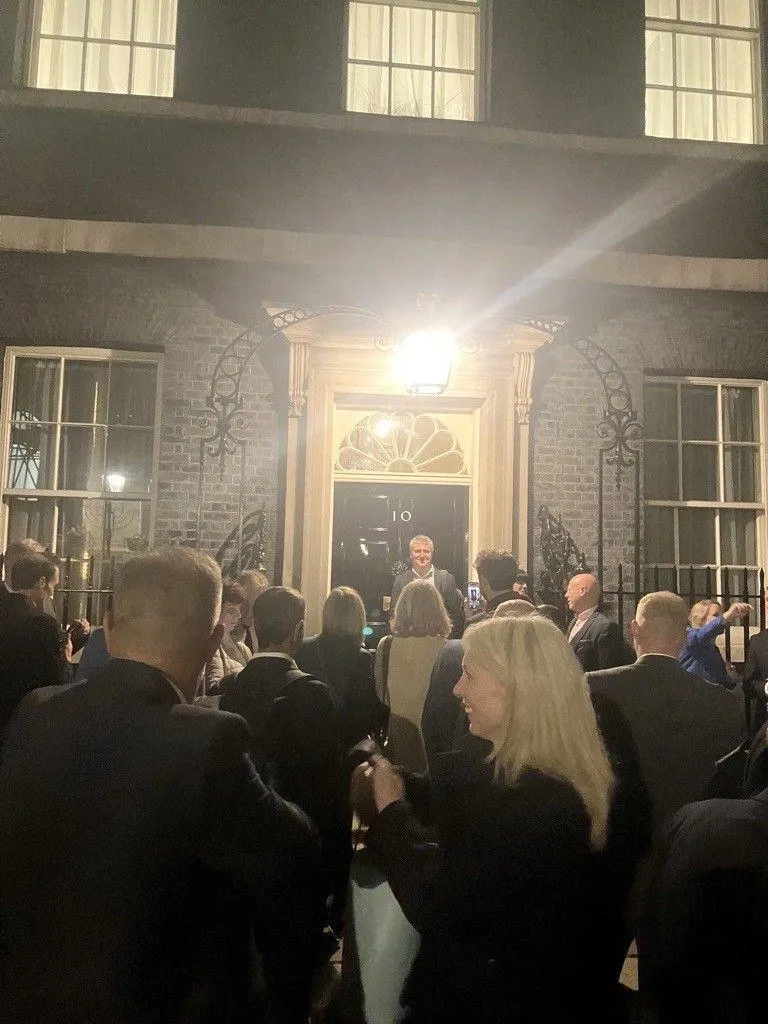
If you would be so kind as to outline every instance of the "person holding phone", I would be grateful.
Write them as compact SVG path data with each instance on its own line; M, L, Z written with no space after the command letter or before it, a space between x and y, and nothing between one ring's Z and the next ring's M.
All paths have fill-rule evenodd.
M474 562L478 577L478 583L469 583L467 605L467 626L491 617L498 606L506 601L516 599L520 596L513 588L520 573L516 557L511 552L492 549L483 549L478 554ZM475 598L479 590L480 602ZM473 598L476 604L473 609Z

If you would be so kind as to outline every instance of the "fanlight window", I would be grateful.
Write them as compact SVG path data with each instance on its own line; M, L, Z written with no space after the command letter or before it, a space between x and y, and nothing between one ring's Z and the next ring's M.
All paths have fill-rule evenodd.
M343 472L404 474L467 475L467 468L463 452L457 440L442 422L432 415L407 413L391 414L373 413L359 422L342 441L338 453L336 469Z

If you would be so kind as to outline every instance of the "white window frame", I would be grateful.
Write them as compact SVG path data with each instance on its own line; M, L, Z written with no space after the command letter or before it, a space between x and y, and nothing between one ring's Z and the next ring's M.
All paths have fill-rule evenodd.
M147 98L148 94L131 92L135 51L139 49L164 50L173 54L174 60L174 86L175 81L177 41L169 43L139 41L135 40L138 0L132 0L132 13L131 36L129 40L114 40L88 35L88 21L90 0L86 0L83 34L75 36L43 34L41 28L43 0L26 0L27 9L26 58L24 74L24 83L26 87L50 91L74 91L85 92L86 49L88 43L100 43L125 46L129 48L128 91L114 94L135 96ZM83 48L80 73L80 86L78 90L63 89L59 90L50 90L45 86L37 86L36 79L40 41L42 37L60 40L69 40L83 43ZM99 94L99 91L87 90L91 94ZM171 97L162 96L171 99L176 89L172 88Z
M155 365L157 370L153 448L152 482L148 491L134 494L127 492L125 500L141 501L149 505L149 543L151 547L154 539L158 492L158 470L161 430L161 406L163 355L159 353L124 350L42 346L8 346L5 351L3 372L2 405L3 414L0 420L0 455L2 459L2 478L0 482L0 535L3 551L7 545L8 515L7 497L63 499L67 498L109 500L111 494L107 491L48 489L13 489L6 487L10 450L14 392L17 360L25 358L40 359L59 359L61 364L58 389L55 453L53 480L57 481L62 426L67 426L61 419L64 377L63 370L64 361L135 362ZM58 508L54 505L54 544L56 548L58 539Z
M392 61L392 39L391 22L392 16L390 11L389 58L387 62L353 59L349 57L349 29L350 3L346 8L344 96L343 101L344 108L347 112L362 115L361 111L352 111L347 107L349 72L350 65L381 67L389 69L396 68L420 71L429 70L432 76L432 92L434 100L434 74L442 72L474 75L474 121L466 121L430 117L418 118L429 121L446 121L462 124L477 123L485 120L488 109L488 72L491 48L490 37L491 11L491 0L409 0L354 0L358 2L390 7L403 7L471 14L475 17L475 67L472 72L434 65L429 66L404 64ZM391 81L390 82L388 105L390 109L386 114L377 113L368 116L400 117L414 115L399 115L391 112Z
M722 387L750 388L757 391L759 428L756 442L743 442L744 446L759 446L760 490L761 500L757 502L740 502L662 499L649 499L644 496L644 510L652 507L677 509L694 508L721 510L752 510L759 514L756 532L756 552L757 564L746 566L752 573L763 566L768 547L768 424L766 417L768 410L768 398L765 382L753 379L690 377L669 376L648 374L644 377L644 385L663 384L677 386L677 438L678 452L682 453L682 446L696 443L682 439L682 412L680 388L687 385L713 387L717 388L717 442L703 442L710 446L717 443L720 494L724 494L724 448L732 443L722 438ZM685 594L688 582L689 563L681 564L679 555L680 545L678 516L673 516L675 563L651 563L644 556L644 565L647 570L658 564L659 569L674 570L680 591ZM723 570L746 567L721 562L722 553L719 515L715 517L715 535L716 563L711 566L716 593L723 594ZM678 493L682 494L683 458L678 454ZM655 439L649 438L647 429L645 443L653 443ZM708 567L696 564L693 568L697 571Z
M763 88L761 22L762 5L761 0L751 0L754 23L754 28L741 28L709 23L685 21L680 18L680 0L676 0L678 18L674 19L645 16L645 31L666 32L673 36L679 33L707 36L711 39L713 84L711 89L678 86L676 80L677 53L674 41L672 46L673 82L669 87L648 83L646 74L645 90L653 89L670 92L673 97L673 139L689 139L678 134L677 92L682 91L712 96L713 106L713 140L688 140L697 141L724 142L717 138L717 96L742 96L747 95L716 88L715 38L728 38L749 41L752 47L753 89L751 96L753 103L753 145L761 145L763 140ZM648 132L646 123L646 136L668 138L668 136L652 136ZM715 0L718 14L720 0Z

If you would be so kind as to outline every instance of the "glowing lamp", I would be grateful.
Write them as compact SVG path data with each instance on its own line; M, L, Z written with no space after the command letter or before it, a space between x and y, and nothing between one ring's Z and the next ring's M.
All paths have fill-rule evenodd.
M119 473L111 473L106 476L107 485L110 492L118 493L123 491L126 483L126 477Z
M445 329L429 329L411 333L406 336L398 348L397 357L400 371L405 379L406 390L409 394L424 396L437 396L443 393L448 386L453 362L457 352L456 337L454 333Z

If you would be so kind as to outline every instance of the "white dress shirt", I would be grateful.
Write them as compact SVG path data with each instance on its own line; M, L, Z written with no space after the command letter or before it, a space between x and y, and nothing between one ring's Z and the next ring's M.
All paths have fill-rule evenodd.
M576 616L569 632L568 639L570 643L583 629L588 621L598 609L596 605L580 613Z

